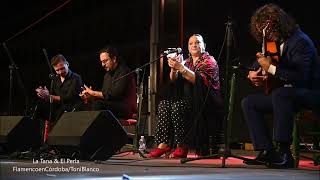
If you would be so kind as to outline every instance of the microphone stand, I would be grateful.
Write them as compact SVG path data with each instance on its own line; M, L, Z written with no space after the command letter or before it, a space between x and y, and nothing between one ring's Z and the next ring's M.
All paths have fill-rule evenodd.
M137 153L141 156L140 157L146 158L143 151L142 153L138 148L138 134L140 125L141 117L142 102L143 96L142 97L143 91L143 78L140 83L140 71L142 71L142 67L143 68L149 65L158 61L162 58L168 54L166 53L164 53L157 58L141 66L126 74L118 78L113 81L114 82L118 81L127 76L133 73L136 73L137 75L137 92L138 114L137 123L135 126L135 137L133 143L133 149L119 152L120 153L130 152Z
M9 85L9 101L8 106L9 116L13 115L12 114L12 104L13 88L13 70L17 70L19 68L16 65L12 64L10 65L9 66L9 72L10 70L9 75L10 73L9 82L10 80Z
M230 18L229 18L227 23L226 24L226 31L227 35L226 37L227 41L226 58L226 66L225 85L224 83L225 89L225 100L230 100L226 103L225 109L227 109L227 114L225 117L224 124L223 129L224 127L224 142L223 146L219 151L219 152L215 154L211 154L211 153L207 156L203 156L195 158L182 158L180 162L185 163L191 161L203 159L213 159L222 158L222 160L221 167L225 168L226 160L228 157L232 157L238 159L265 164L267 163L259 161L258 161L254 159L251 159L236 155L235 155L231 153L230 144L229 144L231 128L230 128L232 117L233 119L234 103L236 84L236 74L234 70L238 68L236 67L237 66L233 67L233 71L230 82L230 91L229 88L229 69L231 41L233 33L232 28L232 22Z
M11 63L9 66L9 71L10 75L9 80L9 95L8 110L8 114L9 116L13 115L13 91L14 93L13 86L13 72L15 73L18 83L20 87L23 91L25 99L25 116L27 113L27 111L29 107L29 99L27 95L26 89L23 83L20 75L18 71L19 68L18 67L15 63L7 46L6 45L5 41L3 44L2 44L8 56Z
M50 64L50 63L46 49L42 48L44 49L42 49L47 62L48 66L50 70L49 78L50 80L49 97L49 115L48 120L45 121L45 123L44 142L46 142L49 131L49 125L52 121L52 115L53 103L53 99L51 98L51 94L53 90L53 84L55 77L56 79L56 74L53 73L52 68Z
M119 81L121 79L129 75L138 71L140 71L145 67L153 63L158 61L163 57L168 54L165 53L161 55L159 55L161 56L157 58L147 63L146 63L143 65L130 72L129 72L126 74L125 74L122 76L114 80L113 82Z
M143 65L128 73L114 80L113 82L115 82L135 72L140 71L145 67L158 61L165 56L169 54L174 53L181 54L182 52L181 48L174 49L170 48L167 48L170 50L164 51L164 53L157 58L147 63L146 63Z
M143 71L140 69L136 69L137 79L137 96L138 117L137 125L135 131L136 129L136 139L135 137L136 142L134 142L136 146L137 148L138 146L138 127L140 127L141 119L142 102L143 98L143 80L142 78L140 83L140 71Z

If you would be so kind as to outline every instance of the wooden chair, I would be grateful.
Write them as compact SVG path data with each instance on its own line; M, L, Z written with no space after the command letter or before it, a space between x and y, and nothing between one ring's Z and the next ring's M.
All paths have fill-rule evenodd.
M300 157L307 159L313 160L314 165L316 166L320 164L320 150L319 145L320 133L320 129L317 125L320 121L319 117L315 119L313 119L313 126L311 131L307 131L304 135L311 136L313 140L313 148L302 151L300 147L300 126L302 122L306 120L305 115L313 112L306 110L301 110L295 114L294 125L292 139L292 149L294 160L294 165L296 169L299 165L299 164ZM312 157L306 156L301 154L301 152L305 152L312 153Z
M137 120L137 114L132 114L130 118L126 119L119 119L120 124L125 128L129 138L132 138L133 142L132 146L133 145L137 145L138 142L137 141L136 134L138 133Z

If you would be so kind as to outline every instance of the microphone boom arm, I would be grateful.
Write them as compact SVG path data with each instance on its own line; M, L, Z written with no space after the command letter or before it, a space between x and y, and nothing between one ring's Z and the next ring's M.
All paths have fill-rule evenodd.
M140 69L141 69L155 62L156 62L166 55L165 53L163 54L159 57L154 60L144 64L144 65L141 66L137 68L132 71L127 73L128 74L125 74L118 78L113 81L114 82L118 81L123 78L135 72L140 71Z

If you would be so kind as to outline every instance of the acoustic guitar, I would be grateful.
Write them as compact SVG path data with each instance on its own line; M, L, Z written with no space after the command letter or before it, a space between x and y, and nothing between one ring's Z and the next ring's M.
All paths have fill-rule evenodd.
M269 56L271 59L271 64L275 66L278 66L280 59L280 54L278 50L279 49L276 43L277 42L266 42L265 48L266 46L265 52L263 53L265 57ZM267 77L264 83L264 93L267 95L269 95L273 89L279 87L283 86L283 82L281 80L266 72L264 75L268 76Z

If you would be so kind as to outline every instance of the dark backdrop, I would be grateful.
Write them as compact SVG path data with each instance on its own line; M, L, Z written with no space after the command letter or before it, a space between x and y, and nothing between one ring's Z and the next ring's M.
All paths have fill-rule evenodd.
M38 85L49 85L48 75L49 69L45 57L42 51L43 47L47 50L49 58L60 52L69 60L71 69L81 74L85 83L97 89L101 88L101 84L104 71L100 66L97 51L106 44L112 44L118 47L122 56L127 62L130 68L133 69L149 61L149 43L151 19L151 0L138 0L128 1L120 0L114 1L92 0L73 0L60 9L19 35L6 42L14 60L19 69L27 95L31 103L36 99L34 90ZM280 5L295 18L302 28L314 41L318 49L320 44L319 35L320 28L317 24L318 8L313 1L292 1L288 0L268 1L244 1L226 0L222 1L200 0L184 0L184 50L186 49L187 39L192 33L199 33L203 35L207 45L207 50L219 61L222 82L224 80L225 58L225 47L222 46L225 32L225 24L229 16L232 20L233 24L234 40L232 46L232 59L237 57L242 64L249 65L254 59L255 52L260 48L249 34L249 26L250 16L257 7L268 2L274 2ZM61 0L49 1L34 0L30 1L6 0L1 2L0 21L1 27L0 41L4 42L20 31L36 21L66 1ZM179 46L179 5L178 0L166 0L163 25L160 36L160 48ZM256 90L251 87L246 79L246 72L239 72L237 79L237 95L235 118L233 122L233 137L238 140L247 137L247 132L240 108L240 101L243 96ZM1 65L0 69L1 91L0 111L2 115L8 113L9 73L8 66L10 62L5 50L1 46L0 55ZM13 109L15 114L22 114L24 107L24 98L23 91L17 82L16 76L14 76L14 86ZM219 59L218 58L221 48L223 53Z

